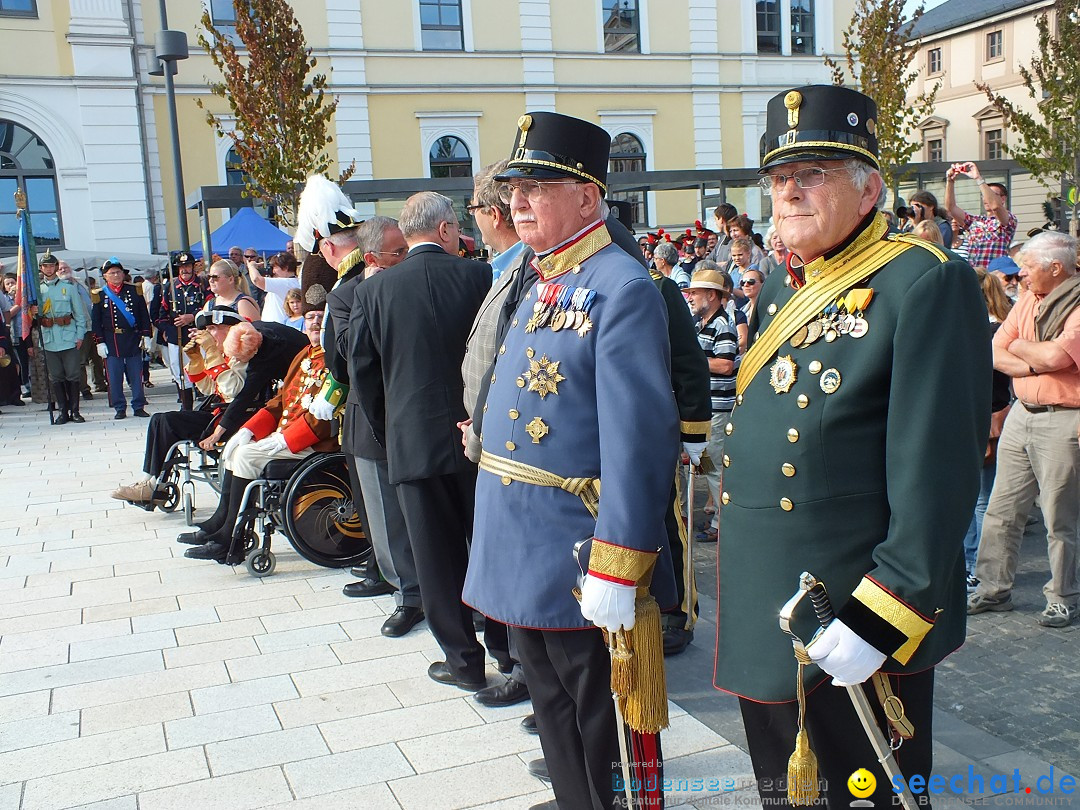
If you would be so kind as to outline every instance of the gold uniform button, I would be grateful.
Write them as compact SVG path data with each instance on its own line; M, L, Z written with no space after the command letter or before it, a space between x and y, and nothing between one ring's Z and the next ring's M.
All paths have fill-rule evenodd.
M512 480L509 476L503 476L501 479L501 483L505 486L509 486Z
M787 438L790 443L796 443L799 439L799 431L794 428L790 428L787 432Z
M488 406L486 403L483 407L482 412L487 414Z
M521 413L515 409L511 409L508 414L511 420L515 420L519 418Z
M507 450L512 451L516 450L516 444L512 441L507 441L505 444Z
M725 434L730 436L733 432L733 423L729 421L725 426L724 430Z
M516 379L516 383L517 387L522 388L525 386L525 380L521 377L520 376Z
M811 374L819 374L822 368L822 363L818 360L814 360L809 363L808 368Z
M790 512L793 508L794 504L790 499L785 497L780 500L780 506L782 510Z
M494 373L491 376L490 381L493 385L496 381L496 376Z
M730 457L726 454L724 454L722 458L722 462L724 467L729 467L730 465Z
M770 315L774 315L777 311L777 306L774 302L767 307L767 313Z
M797 404L800 409L804 409L808 407L809 401L808 396L804 394L800 394L797 398Z
M500 347L499 352L500 355L505 354L506 349L505 345L504 345Z
M795 467L790 463L784 463L781 468L784 476L789 477L793 477L796 472Z
M721 496L721 500L722 504L726 505L730 502L730 498L729 493L725 491Z
M736 405L742 405L743 401L743 396L744 395L740 394L736 396Z
M511 326L515 328L518 324L518 319L516 318L514 319L513 320Z

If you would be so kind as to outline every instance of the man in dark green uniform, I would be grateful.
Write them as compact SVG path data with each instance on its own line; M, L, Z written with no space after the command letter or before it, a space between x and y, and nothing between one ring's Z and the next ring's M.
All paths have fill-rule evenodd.
M830 806L850 804L847 780L860 767L876 776L875 806L889 807L894 796L845 691L835 687L862 684L886 737L908 737L897 760L905 775L930 774L934 666L965 640L965 596L962 542L976 499L988 426L991 360L985 337L986 313L973 272L967 263L934 245L906 236L886 238L887 223L877 211L884 185L878 171L875 102L842 86L810 86L779 94L770 101L761 149L762 186L772 197L775 226L794 255L792 270L768 277L749 328L759 337L741 363L725 449L719 560L719 601L716 687L738 694L760 794L772 804L784 801L787 765L798 727L797 670L790 642L777 626L777 615L807 570L827 586L837 616L807 647L816 665L805 667L806 725ZM796 614L793 630L808 642L819 628L808 604ZM903 703L904 717L886 726L880 702L892 692Z

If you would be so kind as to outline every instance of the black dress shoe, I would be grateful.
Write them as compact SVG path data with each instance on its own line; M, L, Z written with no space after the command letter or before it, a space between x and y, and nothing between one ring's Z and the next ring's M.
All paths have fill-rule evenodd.
M514 705L528 700L530 696L527 684L509 678L505 683L480 690L474 695L474 699L482 705L490 707L500 707Z
M422 608L410 606L400 606L386 619L381 628L381 632L383 636L394 638L403 636L425 618Z
M364 579L359 581L346 584L343 588L344 595L351 597L371 597L393 593L396 589L388 583L380 580Z
M178 535L177 540L178 543L196 546L200 545L204 545L210 542L210 534L200 529L194 532L189 532Z
M186 551L184 556L191 559L208 560L213 560L219 562L224 562L228 552L228 547L223 544L215 542L210 542L203 545L194 547Z
M355 566L350 569L350 573L359 579L377 579L379 575L377 568L373 568L368 566Z
M536 721L535 714L529 714L523 718L520 724L522 730L531 735L538 735L539 733Z
M544 758L540 758L535 760L530 761L527 766L529 773L538 779L548 784L551 784L551 777Z
M134 416L144 418L149 418L150 414L144 409L141 408L134 411Z
M464 690L476 692L486 686L486 677L478 680L471 680L458 676L450 670L445 662L439 661L431 664L428 669L428 676L439 683L452 685Z
M664 629L663 634L663 647L665 656L671 656L681 654L693 640L693 631L685 629L681 627L669 627Z
M91 401L94 399L92 391L88 388L82 392L82 398L87 401Z
M115 414L114 419L117 420L126 419L126 411L117 411Z
M86 422L86 419L79 414L75 413L71 415L70 422L77 423L81 424Z

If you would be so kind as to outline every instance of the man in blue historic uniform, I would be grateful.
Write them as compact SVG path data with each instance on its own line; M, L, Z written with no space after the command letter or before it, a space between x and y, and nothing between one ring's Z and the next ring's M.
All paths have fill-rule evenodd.
M131 390L134 416L149 418L143 386L142 369L142 352L149 344L151 325L145 300L133 284L125 283L125 271L118 258L109 258L103 265L102 272L105 283L95 298L92 313L93 330L97 336L99 354L105 359L109 390L109 403L115 409L115 419L125 419L127 403L123 390L125 375Z
M520 117L509 167L495 179L506 182L506 196L518 235L536 254L537 283L522 299L499 348L478 430L482 445L471 553L464 601L487 615L510 625L530 687L536 718L556 800L537 807L610 808L618 801L612 775L621 758L610 688L610 661L600 629L629 631L635 624L635 598L651 577L662 608L676 603L664 519L679 442L679 421L670 377L668 332L663 299L644 268L613 243L601 215L610 139L604 130L588 122L539 111ZM576 560L575 544L591 539L591 554ZM581 585L580 605L573 593Z
M168 282L156 297L151 314L166 345L167 362L178 390L182 409L191 411L194 406L194 387L186 378L183 368L181 348L187 344L194 326L195 317L211 296L206 282L194 273L195 259L190 253L182 252L175 256L176 277Z
M848 778L861 767L876 777L875 807L891 806L895 797L844 688L849 685L864 690L885 740L905 740L895 759L906 776L931 774L934 666L964 642L965 622L963 539L977 496L988 425L991 368L984 305L971 267L937 246L905 235L886 238L888 224L877 210L884 186L877 167L876 106L870 98L842 86L807 86L779 94L769 102L761 153L762 187L772 196L775 226L793 256L790 270L770 275L756 305L750 330L759 334L737 373L735 406L726 433L718 563L719 593L716 687L738 694L760 794L771 803L784 803L788 764L799 725L797 678L805 684L805 723L830 807L849 804ZM798 608L792 627L816 664L797 670L790 640L778 627L777 616L807 571L827 587L835 615L822 632L808 602ZM882 704L893 708L887 725Z

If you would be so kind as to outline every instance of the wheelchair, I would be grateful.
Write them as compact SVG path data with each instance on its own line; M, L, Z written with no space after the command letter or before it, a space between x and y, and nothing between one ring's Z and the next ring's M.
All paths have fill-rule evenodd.
M232 544L227 562L233 565L243 561L250 575L261 578L271 575L276 567L276 558L271 549L272 535L280 529L295 551L306 560L322 567L341 568L362 565L373 553L365 527L367 521L361 494L352 492L344 453L334 452L312 455L302 460L273 460L266 465L262 477L249 483L245 489L232 535Z

